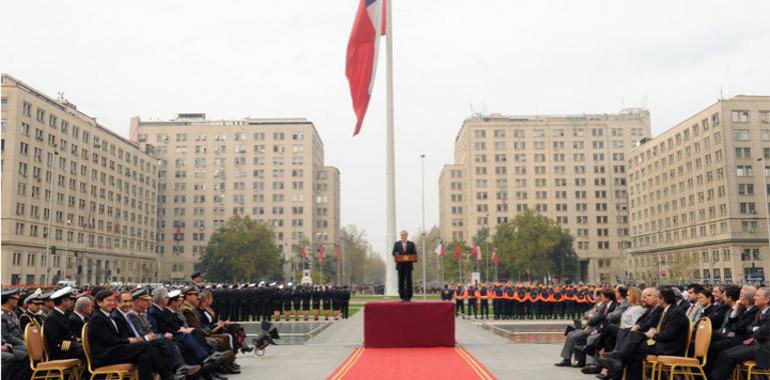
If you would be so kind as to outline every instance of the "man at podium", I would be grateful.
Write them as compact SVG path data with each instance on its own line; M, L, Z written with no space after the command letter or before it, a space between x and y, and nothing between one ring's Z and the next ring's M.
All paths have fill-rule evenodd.
M400 298L403 302L407 302L411 300L413 291L412 278L413 262L416 262L416 248L414 243L407 240L408 236L408 232L404 230L400 232L400 238L394 245L392 254L396 262L396 268L398 272L398 289Z

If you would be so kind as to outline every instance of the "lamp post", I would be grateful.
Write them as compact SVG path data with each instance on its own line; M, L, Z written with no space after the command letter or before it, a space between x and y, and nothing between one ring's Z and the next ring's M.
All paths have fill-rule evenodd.
M47 226L46 239L46 257L45 280L45 285L49 285L50 263L50 254L51 250L50 239L52 225L53 211L53 197L54 199L53 185L55 180L57 160L56 158L59 154L57 150L53 152L54 155L52 159L51 166L51 177L49 183L49 210Z
M422 238L422 261L422 286L423 300L425 301L427 296L426 293L426 271L427 259L426 252L427 236L425 228L425 154L421 154L422 174Z

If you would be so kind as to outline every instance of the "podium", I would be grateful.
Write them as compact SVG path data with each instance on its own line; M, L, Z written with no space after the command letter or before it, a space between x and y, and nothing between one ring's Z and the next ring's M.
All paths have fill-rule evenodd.
M450 302L367 302L364 307L364 347L422 347L455 346L455 325L454 304Z

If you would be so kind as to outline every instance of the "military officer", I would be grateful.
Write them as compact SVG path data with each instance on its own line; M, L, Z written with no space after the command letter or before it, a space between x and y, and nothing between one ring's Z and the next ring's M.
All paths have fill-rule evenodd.
M77 342L76 337L72 335L68 315L74 304L74 289L68 286L53 293L50 297L53 301L54 307L44 322L45 337L49 350L49 355L51 360L68 359L78 359L85 360L83 350L81 344Z
M24 312L19 318L20 328L23 334L27 324L31 323L38 328L42 328L44 322L44 318L39 313L43 303L41 296L41 293L33 293L24 300L24 304L27 306Z
M14 289L2 293L1 297L2 305L2 341L12 345L12 350L16 359L20 360L27 356L27 351L24 343L23 334L20 329L20 325L19 320L15 312L19 300L18 289Z
M452 297L452 291L449 289L447 284L446 283L441 291L440 296L442 301L451 301Z
M481 319L489 319L489 300L491 297L491 292L487 288L486 284L482 284L478 292L478 296L480 304L480 313Z
M466 293L464 288L462 284L457 284L457 285L454 291L455 308L456 316L459 314L463 314L463 319L465 314L464 301L466 297Z

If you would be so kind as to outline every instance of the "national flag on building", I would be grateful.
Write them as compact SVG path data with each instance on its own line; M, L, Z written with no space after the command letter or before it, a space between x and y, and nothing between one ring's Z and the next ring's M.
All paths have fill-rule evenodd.
M472 251L472 256L478 261L482 260L481 259L480 250L478 243L476 243L473 248Z
M439 242L439 243L436 248L435 253L440 257L444 257L446 253L445 250L445 248L443 242Z
M460 245L458 244L456 245L455 246L455 255L456 261L460 261L461 259L462 249Z
M497 248L494 248L494 246L491 250L492 256L491 260L492 260L493 265L499 265L499 258L497 255Z
M119 214L120 216L120 211L116 211L115 216L115 218L113 226L113 232L115 233L119 233L120 229L120 222Z
M385 0L360 0L358 8L348 43L346 58L346 74L349 84L352 101L357 120L354 132L354 136L358 134L367 110L375 78L378 52L379 36L386 34L385 21Z

